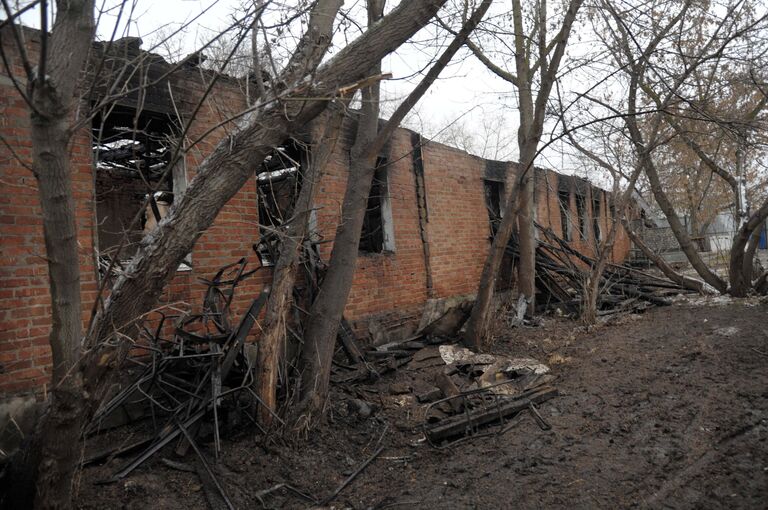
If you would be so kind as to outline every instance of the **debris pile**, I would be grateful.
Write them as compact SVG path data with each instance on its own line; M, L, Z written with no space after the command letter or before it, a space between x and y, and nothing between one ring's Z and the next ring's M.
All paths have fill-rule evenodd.
M542 296L536 300L543 308L559 309L568 314L579 315L584 285L588 279L589 271L598 261L569 246L568 242L560 238L550 229L537 224L540 237L537 244L536 257L536 280L538 289ZM627 265L608 263L601 276L600 293L598 300L598 316L604 316L619 313L640 312L652 306L666 306L671 304L670 296L694 292L669 280ZM514 235L506 247L506 252L516 261L519 256L519 249Z
M467 349L453 345L441 345L438 350L440 356L446 367L437 373L434 380L441 397L428 405L422 429L431 445L439 447L468 438L505 432L516 415L522 411L530 410L542 428L548 430L549 426L534 406L558 395L557 389L549 384L556 378L548 373L548 367L531 358L512 359L488 354L477 354ZM422 400L428 400L428 396L422 396Z
M170 444L180 458L191 448L200 460L196 466L164 458L160 460L171 468L196 471L208 492L231 509L228 496L199 445L201 441L212 443L215 459L220 459L222 437L246 423L261 429L256 417L259 405L267 410L253 389L255 347L245 342L269 296L267 286L235 324L230 308L238 285L264 266L248 272L245 258L222 268L209 280L201 280L207 285L201 314L179 316L163 315L152 331L143 326L140 354L129 358L137 367L133 380L102 407L87 430L88 435L137 419L151 420L152 432L146 439L100 452L85 460L87 464L128 455L135 456L104 482L120 480ZM459 301L427 308L417 332L397 341L388 338L378 345L367 347L357 339L351 325L343 319L338 335L339 355L334 358L331 380L350 396L346 403L350 413L367 419L380 408L366 401L357 385L374 384L386 373L404 369L415 371L426 386L418 391L403 383L390 384L390 393L416 407L420 421L411 430L421 430L430 446L440 448L463 440L507 432L519 414L527 410L544 431L551 428L536 406L558 395L548 367L531 358L513 358L477 353L452 344L471 312L472 300ZM594 260L575 250L548 230L543 229L537 250L537 282L544 306L578 314L583 286ZM670 304L667 296L685 291L674 283L628 266L608 264L602 276L599 314L642 311L649 306ZM315 249L305 260L306 278L303 297L312 301L324 271ZM506 249L515 259L518 254L514 238ZM288 330L300 342L303 331ZM302 299L294 299L293 308L299 312ZM273 414L275 424L283 422Z
M253 365L254 360L245 341L267 299L268 287L254 300L237 325L231 324L230 309L237 285L260 269L246 271L247 261L243 259L224 267L210 280L202 280L207 286L202 313L177 317L177 323L170 338L163 338L166 322L175 317L163 315L153 332L144 327L142 337L146 343L136 350L140 353L129 358L138 368L134 380L101 407L85 433L90 435L138 418L151 418L153 433L150 437L126 446L107 449L86 459L85 464L100 462L110 458L139 453L104 483L115 482L125 477L166 446L175 442L175 452L180 458L191 448L199 459L199 477L231 508L228 498L197 443L203 439L213 442L216 459L220 456L222 433L238 427L247 421L259 428L255 415L258 406L263 405L251 386L254 378ZM182 463L164 458L166 465L180 469L196 469Z
M336 363L333 379L337 384L362 383L374 383L386 373L402 368L419 373L421 378L430 377L432 389L415 395L415 403L421 404L423 419L420 428L429 444L438 448L466 439L505 432L518 414L523 411L530 411L539 425L546 430L550 428L535 406L558 395L557 389L551 385L555 377L549 374L548 367L531 358L509 358L488 354L479 354L453 344L456 334L466 320L470 309L465 303L460 303L440 313L413 335L400 341L390 342L363 352L355 348L363 360L351 366ZM371 415L371 407L363 400L355 398L348 401L349 409L363 419ZM391 384L388 393L395 395L412 394L414 389L404 384ZM343 345L356 344L354 339L349 333ZM344 350L352 362L351 352L346 346Z

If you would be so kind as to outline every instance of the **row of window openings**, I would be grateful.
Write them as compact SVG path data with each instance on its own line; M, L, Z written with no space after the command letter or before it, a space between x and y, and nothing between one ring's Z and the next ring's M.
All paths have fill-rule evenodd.
M575 194L575 201L577 217L577 222L572 219L570 201L571 193L568 191L558 191L558 198L563 239L567 241L574 241L574 224L577 223L579 234L582 240L588 239L589 235L588 231L589 219L587 216L587 200L584 194L578 193ZM592 228L594 235L594 241L599 242L602 238L602 233L600 224L601 208L601 203L598 195L591 200L592 210Z
M262 172L257 179L260 241L256 250L265 265L273 264L277 256L279 235L293 215L293 210L301 185L300 163L283 151L277 151L275 158L281 159L274 169ZM137 204L146 200L144 180L133 176L123 176L122 180L107 172L115 167L101 165L97 183L97 218L99 222L99 238L100 254L109 256L119 246L125 223L136 213ZM391 204L389 196L386 158L379 158L368 199L362 227L359 250L364 253L382 253L395 251ZM144 212L141 230L133 234L136 238L125 247L121 259L128 260L135 252L138 239L156 226L158 219L165 217L176 196L181 196L186 188L186 173L182 163L175 168L165 183L160 183L163 190L155 193L155 201L148 206ZM504 190L504 183L484 180L484 190L492 234L495 234L502 217ZM560 190L558 194L563 238L567 241L573 240L573 222L570 212L570 192ZM588 237L588 219L586 213L586 200L584 194L575 194L578 227L582 240ZM600 215L600 200L596 197L592 202L593 231L597 242L601 240ZM180 269L188 268L192 260L185 260ZM311 217L309 222L316 225L316 217Z
M100 268L104 270L116 263L118 269L134 256L144 235L151 231L186 190L187 180L183 159L167 172L178 131L177 123L168 115L122 107L115 107L108 115L95 117L92 125L93 149L96 172L95 185L97 236L96 242ZM264 162L257 179L260 241L256 247L263 264L273 264L276 258L280 232L288 227L301 185L301 167L308 162L307 150L297 142L289 142L276 150ZM364 253L382 253L395 251L392 212L387 179L387 158L379 157L364 217L359 250ZM142 219L139 227L129 228L139 211ZM141 205L147 201L149 189L155 190L149 203L142 212ZM179 269L189 269L192 259L188 256ZM310 224L317 220L311 217Z
M505 188L504 183L498 181L484 180L484 187L485 201L490 221L491 235L495 236L503 215L503 207ZM571 193L567 191L559 191L558 196L563 238L567 241L573 241L573 221L571 215L570 199ZM588 239L588 220L586 206L586 198L583 194L577 193L575 198L579 232L582 239ZM600 242L602 233L600 223L601 205L599 196L592 199L592 225L595 241Z
M177 127L169 116L143 112L137 117L134 110L117 108L105 119L95 118L93 126L94 150L97 171L96 194L98 233L97 238L100 260L108 261L115 256L118 246L123 246L120 259L124 261L130 259L138 249L139 242L167 213L174 201L183 196L187 181L183 160L166 175ZM297 143L287 143L267 158L257 178L260 240L257 250L263 263L270 264L276 260L279 236L288 226L301 185L301 167L308 161L307 152ZM395 252L393 221L387 174L387 158L379 157L377 163L362 226L359 250L364 253ZM504 186L502 182L485 180L484 189L492 234L496 232L502 216ZM573 241L574 222L571 217L570 192L563 190L558 193L563 239ZM588 238L587 200L583 194L575 193L578 232L583 240ZM146 198L148 184L155 189L154 198L145 209L140 230L128 231L128 227ZM594 239L601 240L600 215L600 198L596 196L591 202ZM191 263L189 255L180 269L188 268ZM310 218L310 223L316 223L316 219Z

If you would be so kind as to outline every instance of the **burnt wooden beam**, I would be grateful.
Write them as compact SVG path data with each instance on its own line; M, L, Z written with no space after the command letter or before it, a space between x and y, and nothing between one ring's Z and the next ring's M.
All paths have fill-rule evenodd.
M538 404L558 395L558 390L550 386L545 386L524 393L519 397L500 404L477 414L465 414L453 416L442 420L436 425L425 430L429 440L434 443L457 436L463 435L469 430L491 424L503 418L509 417L529 408L530 404Z

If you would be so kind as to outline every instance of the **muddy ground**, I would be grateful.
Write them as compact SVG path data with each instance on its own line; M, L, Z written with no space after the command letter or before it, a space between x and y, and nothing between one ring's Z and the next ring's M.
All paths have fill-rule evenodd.
M283 482L322 502L380 446L386 449L326 507L363 509L406 508L768 508L768 305L756 301L736 302L717 300L708 304L684 303L656 309L587 331L564 319L547 319L540 328L502 330L495 351L501 354L533 357L550 364L560 396L541 405L541 414L553 428L544 432L526 410L515 418L514 426L502 435L468 440L450 448L434 449L425 442L420 427L424 407L413 396L431 387L430 369L405 367L369 386L335 389L332 422L311 434L307 442L275 440L266 443L250 432L225 441L221 462L214 468L236 508L261 508L258 493ZM95 485L92 481L106 477L125 462L118 459L85 469L80 480L79 508L208 508L205 489L197 474L169 469L156 456L126 479L110 485ZM282 488L261 497L268 508L311 508L317 506ZM346 398L362 398L372 403L376 412L367 419L347 410ZM173 459L172 451L161 455Z

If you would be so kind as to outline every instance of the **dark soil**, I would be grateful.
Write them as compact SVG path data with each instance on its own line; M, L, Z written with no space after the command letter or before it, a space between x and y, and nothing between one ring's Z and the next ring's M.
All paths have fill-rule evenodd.
M515 417L515 426L502 435L470 439L449 448L435 449L426 443L420 427L425 405L415 402L415 395L431 388L432 368L402 368L372 385L335 389L331 422L310 434L307 441L266 441L249 433L225 441L221 460L213 469L237 508L261 508L257 494L284 482L319 501L327 497L381 445L385 450L327 506L338 508L621 508L629 507L674 508L767 508L768 504L768 305L755 302L723 302L715 304L681 304L627 317L589 332L569 321L549 319L539 328L507 330L500 337L495 350L501 354L534 357L551 366L561 396L540 405L540 412L553 428L544 432L527 411ZM80 479L79 508L208 508L204 485L198 475L170 469L160 462L160 457L175 459L171 450L154 457L126 479L110 485L95 485L92 481L110 476L125 460L85 469ZM278 489L261 498L269 508L308 508L314 506L288 490ZM374 415L366 419L348 410L347 399L360 397L374 405ZM100 441L127 440L126 429ZM192 452L182 461L195 464Z

